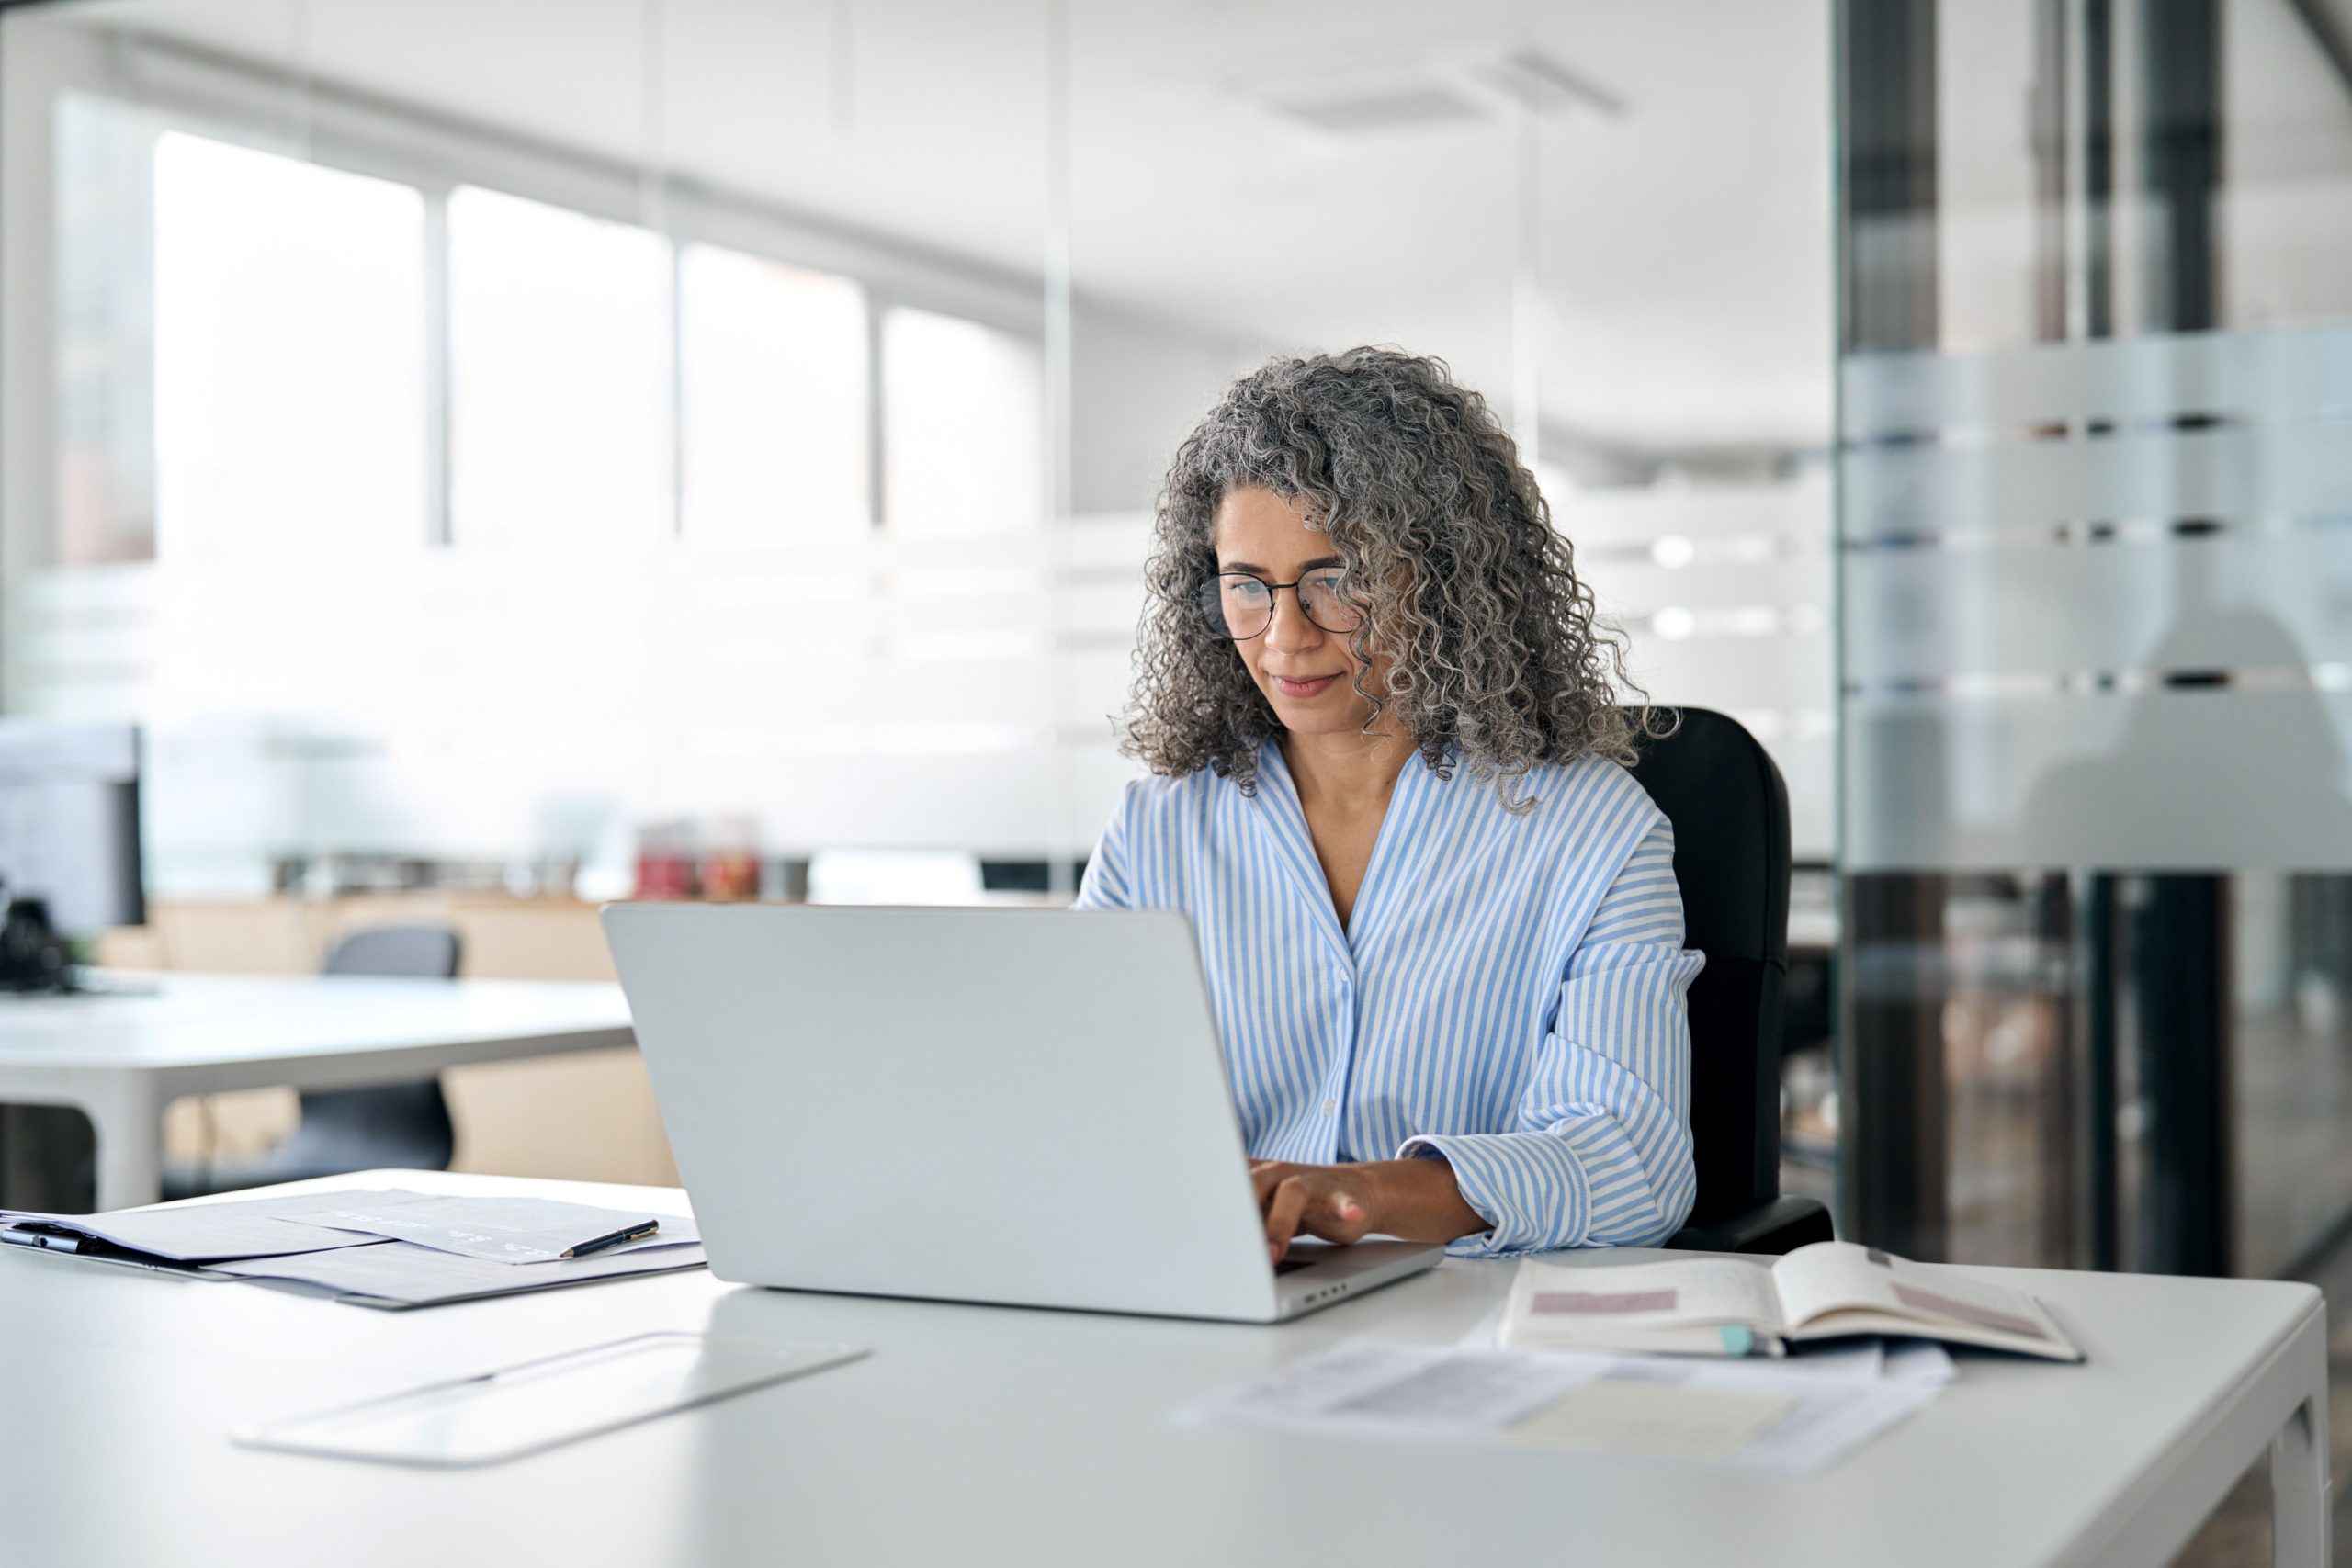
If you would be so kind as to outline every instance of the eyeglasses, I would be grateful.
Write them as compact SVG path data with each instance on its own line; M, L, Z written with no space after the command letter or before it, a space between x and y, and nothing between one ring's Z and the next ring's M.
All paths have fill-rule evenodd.
M1348 592L1344 569L1329 568L1307 571L1292 583L1271 583L1249 572L1224 572L1203 582L1198 592L1202 612L1214 628L1236 641L1250 640L1266 633L1272 623L1275 592L1288 588L1295 593L1300 610L1309 622L1326 632L1343 634L1354 631L1363 622L1363 605Z

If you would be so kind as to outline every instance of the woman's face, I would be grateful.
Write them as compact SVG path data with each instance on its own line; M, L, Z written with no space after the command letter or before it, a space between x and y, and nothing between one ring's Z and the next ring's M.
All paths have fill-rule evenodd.
M1299 590L1278 589L1272 594L1271 617L1261 634L1234 642L1247 667L1285 728L1295 734L1337 734L1361 731L1372 714L1371 705L1354 687L1378 694L1385 660L1358 661L1350 648L1348 632L1360 613L1332 593L1342 564L1328 536L1309 528L1299 502L1252 484L1227 491L1215 514L1212 537L1220 574L1250 574L1266 584L1303 583L1304 610ZM1227 619L1245 631L1265 612L1265 597L1258 588L1231 575L1221 575L1218 590Z

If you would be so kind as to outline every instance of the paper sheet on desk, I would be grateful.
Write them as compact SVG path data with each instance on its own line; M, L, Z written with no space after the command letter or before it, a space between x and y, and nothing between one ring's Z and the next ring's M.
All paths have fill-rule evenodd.
M29 1220L66 1228L148 1256L183 1262L208 1263L221 1259L277 1257L367 1245L369 1238L343 1230L318 1225L307 1217L321 1210L363 1204L387 1209L416 1198L414 1194L383 1190L356 1190L188 1204L153 1210L131 1210L79 1215L0 1210L0 1223Z
M1792 1372L1777 1363L1534 1351L1477 1350L1358 1340L1195 1402L1176 1414L1187 1423L1274 1427L1358 1438L1553 1448L1589 1455L1722 1465L1755 1472L1797 1475L1818 1472L1932 1400L1939 1385L1913 1378L1864 1380Z
M332 1252L221 1264L216 1271L244 1279L283 1280L322 1287L361 1301L360 1304L423 1306L623 1276L702 1267L707 1258L698 1243L674 1241L663 1246L619 1246L587 1257L519 1267L392 1241L382 1241Z
M312 1213L314 1224L508 1265L536 1265L562 1259L568 1252L614 1233L652 1222L662 1228L640 1242L699 1239L690 1220L527 1197L426 1196L398 1192L399 1202L344 1207Z

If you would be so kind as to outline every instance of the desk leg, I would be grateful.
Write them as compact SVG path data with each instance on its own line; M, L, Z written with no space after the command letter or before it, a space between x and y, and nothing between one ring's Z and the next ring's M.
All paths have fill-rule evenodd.
M2271 1475L2273 1500L2273 1560L2278 1568L2327 1568L2330 1553L2331 1517L2328 1482L2327 1393L2324 1385L2293 1411L2271 1444Z
M161 1199L162 1115L154 1087L142 1074L127 1074L99 1089L83 1102L94 1126L96 1146L96 1206L101 1212L153 1203Z

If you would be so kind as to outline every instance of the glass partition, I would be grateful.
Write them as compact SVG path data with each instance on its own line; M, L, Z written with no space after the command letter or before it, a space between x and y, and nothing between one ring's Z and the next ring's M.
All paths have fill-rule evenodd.
M1862 1238L1928 1257L2206 1272L2276 1272L2329 1236L2352 1204L2342 908L2352 879L2351 466L2342 427L2352 395L2352 287L2327 256L2352 206L2352 96L2312 32L2284 0L2026 0L1980 6L1855 0L1840 8L1843 322L1838 444L1841 851L1847 876L1847 1224Z

